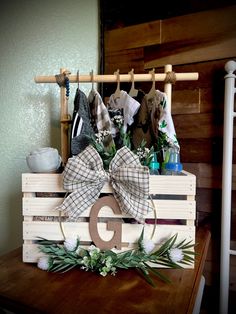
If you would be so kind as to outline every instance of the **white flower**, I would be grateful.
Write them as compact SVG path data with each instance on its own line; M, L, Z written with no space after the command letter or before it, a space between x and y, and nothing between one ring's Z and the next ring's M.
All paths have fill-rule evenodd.
M97 247L93 245L90 245L88 249L88 250L90 253L89 252L90 255L94 253L100 253L100 249Z
M96 140L96 142L101 143L102 143L107 136L111 134L112 133L108 130L100 130L99 132L95 134Z
M48 270L49 266L49 258L46 256L42 256L44 257L40 257L37 264L37 267L43 270Z
M144 148L138 147L136 153L138 156L140 160L145 159L147 158L150 152L150 149L145 147Z
M123 123L123 119L122 115L116 115L112 118L111 119L111 120L116 126L121 127Z
M69 239L69 238L65 240L64 243L64 247L65 247L67 251L74 251L77 247L77 239Z
M181 249L177 248L171 248L169 251L169 258L170 258L172 262L177 263L175 262L180 262L184 257L183 251Z
M153 241L149 239L143 239L141 244L142 244L143 249L147 255L148 254L151 253L152 250L154 249L155 245Z

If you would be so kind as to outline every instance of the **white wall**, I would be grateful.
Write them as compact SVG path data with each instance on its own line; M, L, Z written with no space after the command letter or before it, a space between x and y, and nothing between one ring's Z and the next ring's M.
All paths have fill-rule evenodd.
M79 70L81 74L89 73L93 68L95 75L98 71L99 49L99 29L98 4L97 0L7 0L3 6L1 3L0 18L0 136L0 254L4 253L21 245L22 241L21 184L21 174L29 171L26 164L25 157L33 149L46 146L54 147L60 149L59 98L59 87L55 84L37 84L33 81L36 75L57 75L62 67L68 68L74 74ZM76 84L72 84L69 104L70 112L73 108L73 99L75 92ZM90 88L89 84L80 84L81 89L87 93Z

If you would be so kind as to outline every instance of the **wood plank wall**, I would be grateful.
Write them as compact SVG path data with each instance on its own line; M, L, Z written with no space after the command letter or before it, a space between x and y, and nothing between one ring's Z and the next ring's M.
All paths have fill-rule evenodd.
M223 111L224 99L224 66L227 61L236 58L236 5L224 8L192 14L111 30L105 31L104 48L105 74L110 74L119 69L121 74L127 73L133 68L136 73L145 73L152 68L162 72L164 64L172 64L174 72L199 72L199 80L191 82L177 82L173 87L172 113L177 134L181 148L181 159L184 164L184 168L197 176L197 206L198 224L208 226L212 233L211 247L208 256L205 269L206 281L208 285L218 284L219 276L220 232L221 196ZM233 189L236 190L236 147L234 144ZM103 88L104 96L108 96L115 90L116 86L107 84ZM236 191L233 191L233 224L236 225ZM148 93L152 83L136 83L136 88L141 88ZM236 277L231 275L231 288L236 291ZM232 227L232 238L236 240L236 231ZM122 84L122 88L129 90L129 84ZM163 84L158 83L157 88L163 91ZM232 274L236 272L236 263L234 263Z

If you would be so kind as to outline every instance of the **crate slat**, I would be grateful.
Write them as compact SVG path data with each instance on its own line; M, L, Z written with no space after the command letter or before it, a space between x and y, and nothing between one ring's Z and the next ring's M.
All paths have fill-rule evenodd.
M63 236L61 231L59 222L35 221L31 222L23 222L23 240L36 240L40 237L52 240L59 241L63 241ZM89 233L88 226L88 222L64 222L62 223L65 234L69 238L75 238L79 236L82 241L92 241ZM157 223L156 231L152 241L157 242L160 237L160 233L170 236L176 233L181 234L188 234L194 227L182 225L158 225ZM142 224L136 224L122 223L122 242L128 242L132 243L136 242L138 238L141 233L143 226ZM113 235L113 231L107 230L107 223L98 223L98 230L101 235L104 241L109 241ZM147 237L150 237L154 227L154 225L145 224L145 230Z
M155 233L152 240L159 245L173 235L178 234L178 241L185 239L188 241L195 241L195 227L176 225L157 225ZM54 223L41 222L40 224L36 222L24 224L24 228L28 229L26 239L30 238L37 241L39 235L46 238L57 241L63 241L63 237L58 223L52 222ZM124 249L131 249L137 241L141 233L143 226L139 224L130 226L129 224L122 224L122 243L126 244ZM64 223L63 226L67 237L77 237L80 233L83 234L83 241L92 242L89 233L87 233L88 227L88 223L81 223L81 227L78 232L78 223ZM38 244L23 244L23 261L28 262L37 262L38 257L44 255L38 251ZM98 229L102 235L101 238L105 241L109 241L114 232L106 230L106 223L100 223ZM144 231L144 237L149 238L151 237L154 226L150 225L145 225Z
M150 177L150 181L149 188L150 194L167 195L165 194L171 195L169 194L178 195L195 195L196 193L196 177L193 175L183 170L182 175L172 175L174 176L168 175L151 175Z
M195 219L195 208L196 206L195 201L181 200L153 200L156 210L157 218L162 219ZM58 217L60 212L54 208L62 203L63 199L61 198L56 198L48 197L50 198L37 197L33 198L23 197L23 216L53 216ZM103 206L99 213L99 217L114 217L114 212L107 206ZM81 217L89 217L91 207L84 211L81 215ZM153 211L147 214L146 218L152 219L156 218ZM116 215L116 217L130 218L131 216L123 213L120 215ZM151 200L150 202L151 206L152 204Z
M183 170L183 175L172 176L158 175L160 176L151 175L150 178L150 187L149 185L150 194L160 194L167 195L165 194L182 195L196 195L196 177ZM62 185L63 178L62 174L40 174L29 173L25 174L22 174L22 192L65 192ZM112 193L112 189L107 182L102 189L102 193Z

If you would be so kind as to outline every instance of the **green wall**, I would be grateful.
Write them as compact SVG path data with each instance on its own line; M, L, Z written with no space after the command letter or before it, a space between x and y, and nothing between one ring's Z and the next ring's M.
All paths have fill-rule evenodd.
M4 253L21 245L22 241L22 212L21 174L29 171L25 159L29 152L40 147L51 146L60 149L60 127L59 88L57 84L37 84L33 81L36 75L51 75L58 74L61 68L68 68L74 75L79 68L80 74L88 74L93 68L95 75L98 71L99 49L99 31L98 0L8 0L1 6L0 15L0 128L1 135L0 142L0 254ZM71 96L69 100L69 110L72 114L76 84L71 85ZM91 88L90 84L83 83L79 87L87 94Z

